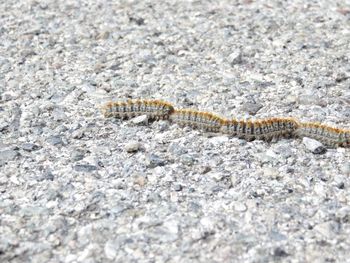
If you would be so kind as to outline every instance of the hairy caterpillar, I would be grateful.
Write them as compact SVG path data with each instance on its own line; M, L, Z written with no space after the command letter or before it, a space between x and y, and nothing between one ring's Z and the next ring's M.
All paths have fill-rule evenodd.
M303 123L293 118L272 118L260 120L228 120L211 113L193 110L183 109L175 109L170 103L158 100L130 100L126 102L108 102L101 108L105 117L112 117L125 119L143 115L147 115L150 120L167 119L182 126L188 126L206 131L223 133L250 141L256 139L269 141L274 138L287 137L307 137L315 139L321 142L328 147L350 147L350 130L336 128L317 123Z
M194 128L198 128L202 130L213 132L219 132L221 128L224 123L224 121L222 118L211 113L191 110L185 110L175 110L170 116L170 120L175 123L177 123L181 126L189 126Z
M168 119L170 115L174 111L174 107L169 103L163 101L157 100L129 100L126 102L108 102L102 107L102 111L105 117L112 117L124 119L132 118L137 116L146 115L152 120L164 119Z
M261 120L253 121L249 120L247 121L241 120L239 121L234 119L226 121L222 126L220 131L223 133L238 137L250 141L255 139L268 141L274 138L287 137L291 137L293 133L298 127L298 122L291 118L272 118L270 119Z
M341 129L332 127L317 123L300 123L297 130L296 129L295 135L301 137L307 137L315 139L321 142L325 145L332 148L341 146L344 147L350 147L350 130Z

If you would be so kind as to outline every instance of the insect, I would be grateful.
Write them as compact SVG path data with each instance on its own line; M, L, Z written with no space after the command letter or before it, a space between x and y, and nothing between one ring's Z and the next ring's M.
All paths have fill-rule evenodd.
M176 123L180 126L187 126L205 131L221 133L251 141L255 139L269 141L275 138L285 137L288 138L307 137L315 139L321 142L328 147L350 147L350 130L336 128L317 123L309 122L300 122L293 118L269 118L261 120L237 120L235 119L229 120L209 112L205 112L188 109L177 109L171 104L167 102L159 100L129 100L125 102L107 102L101 109L105 117L112 117L124 119L132 118L137 116L146 115L151 120L167 119L174 123Z
M124 119L127 119L143 115L147 115L150 120L169 119L170 114L174 112L174 107L169 103L163 101L157 100L129 100L125 102L108 102L102 107L102 111L105 117L112 117Z

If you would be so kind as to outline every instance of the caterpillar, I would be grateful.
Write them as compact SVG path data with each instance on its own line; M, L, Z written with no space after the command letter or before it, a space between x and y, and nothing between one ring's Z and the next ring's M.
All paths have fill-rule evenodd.
M113 117L123 119L127 119L143 115L147 115L150 120L168 119L170 115L174 112L174 107L169 103L163 101L157 100L129 100L126 102L109 102L104 105L101 109L105 117Z
M312 123L309 122L305 123L300 123L297 130L296 129L295 135L299 137L307 137L315 139L322 143L326 146L331 148L340 147L350 147L350 130L341 129L324 125L319 123Z
M205 131L215 132L219 132L221 128L225 121L225 120L218 116L211 113L192 110L188 110L185 109L181 110L175 110L170 116L170 120L175 123L179 124L181 126L189 126L194 128L198 128Z
M289 118L271 118L269 119L253 121L251 120L246 121L242 120L236 120L236 119L225 121L221 128L220 132L227 134L251 141L255 139L262 140L270 141L274 138L287 137L291 137L293 133L298 128L298 123L295 119Z
M175 109L174 106L167 102L159 100L129 100L125 102L107 102L101 109L105 117L113 117L123 119L131 118L143 115L147 115L150 120L156 120L163 119L168 120L181 126L188 126L206 131L226 134L250 141L255 139L260 140L270 141L275 138L306 137L312 138L318 140L326 146L331 148L338 147L350 147L350 130L336 128L317 123L309 122L304 123L292 118L271 118L260 120L238 120L234 119L228 120L209 112L205 112L188 109Z

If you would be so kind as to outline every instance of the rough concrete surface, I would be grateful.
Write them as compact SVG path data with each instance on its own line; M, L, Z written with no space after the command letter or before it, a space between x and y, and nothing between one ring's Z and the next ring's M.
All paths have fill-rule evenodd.
M273 142L254 141L250 142L221 135L214 136L161 121L147 124L147 120L123 121L103 118L98 107L106 101L133 98L165 99L177 106L211 111L226 117L255 118L278 116L293 116L304 121L317 121L350 129L350 2L345 0L295 1L262 0L172 1L93 0L89 1L23 0L3 0L0 6L0 262L302 262L350 262L350 149L339 148L316 154L301 139L285 139Z

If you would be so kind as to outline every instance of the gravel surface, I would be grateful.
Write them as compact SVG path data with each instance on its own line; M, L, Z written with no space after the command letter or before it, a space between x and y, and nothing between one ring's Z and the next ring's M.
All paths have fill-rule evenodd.
M99 0L95 1L7 0L0 3L0 262L290 262L350 262L350 150L342 148L324 150L321 145L309 140L287 139L269 143L261 141L250 142L221 135L214 136L161 121L149 123L146 117L124 121L103 118L98 107L106 101L133 98L165 99L177 106L211 111L226 117L255 118L278 116L293 116L305 121L317 121L350 129L350 4L349 0L291 1L263 0L219 1L165 1Z

